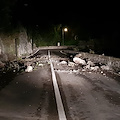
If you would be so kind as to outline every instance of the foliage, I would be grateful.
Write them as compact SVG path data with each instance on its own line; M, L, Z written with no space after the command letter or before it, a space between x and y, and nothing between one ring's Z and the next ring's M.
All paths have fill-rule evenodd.
M52 46L53 44L53 46L57 44L57 42L61 40L60 31L61 33L59 25L54 26L56 25L52 25L48 30L40 32L39 30L35 30L33 33L32 38L33 36L33 41L36 45L37 47L40 46Z

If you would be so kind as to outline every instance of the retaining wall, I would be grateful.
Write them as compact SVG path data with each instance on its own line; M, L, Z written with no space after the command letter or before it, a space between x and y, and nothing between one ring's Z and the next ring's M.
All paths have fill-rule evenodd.
M16 57L20 57L24 55L28 55L28 54L32 53L32 42L33 41L29 40L29 38L25 29L23 28L18 31L19 32L14 33L10 33L4 34L6 33L0 33L0 61L6 61L15 59Z

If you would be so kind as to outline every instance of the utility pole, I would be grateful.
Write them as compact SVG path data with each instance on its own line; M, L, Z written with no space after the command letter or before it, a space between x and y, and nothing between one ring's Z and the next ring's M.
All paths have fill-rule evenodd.
M62 42L64 47L65 37L65 32L69 31L68 30L68 28L62 28Z
M18 38L16 38L15 41L15 51L16 59L18 56L18 52L17 48L18 44Z

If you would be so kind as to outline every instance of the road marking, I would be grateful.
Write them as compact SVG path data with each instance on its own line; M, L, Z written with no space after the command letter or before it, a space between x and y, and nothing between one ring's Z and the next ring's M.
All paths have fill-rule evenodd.
M50 63L52 75L53 84L55 93L56 100L57 104L57 108L58 112L59 120L67 120L65 113L65 112L62 101L60 94L60 93L57 82L56 77L53 66L52 62L50 58L50 52L48 49L48 55Z

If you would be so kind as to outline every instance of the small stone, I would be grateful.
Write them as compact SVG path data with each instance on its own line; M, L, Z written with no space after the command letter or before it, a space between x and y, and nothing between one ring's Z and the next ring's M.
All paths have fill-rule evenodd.
M13 70L13 72L16 72L16 70Z
M82 68L82 72L85 72L87 70L83 69Z
M38 64L39 67L43 67L45 65L41 64Z
M103 73L104 76L107 74Z
M57 64L59 65L67 65L67 62L65 61L61 61L61 62Z
M68 65L70 67L74 67L75 65L75 63L73 62L69 62Z
M96 66L95 65L92 61L88 61L87 64L88 65L92 67Z
M94 67L91 67L91 70L96 71L100 68L97 66Z
M18 84L18 82L15 83Z
M101 68L103 70L110 70L110 67L108 66L102 65Z
M72 71L76 73L77 71L78 70L74 70Z
M74 57L76 57L80 58L82 55L83 54L78 54Z
M27 70L26 68L25 72L32 72L33 71L33 67L31 66L27 66Z

